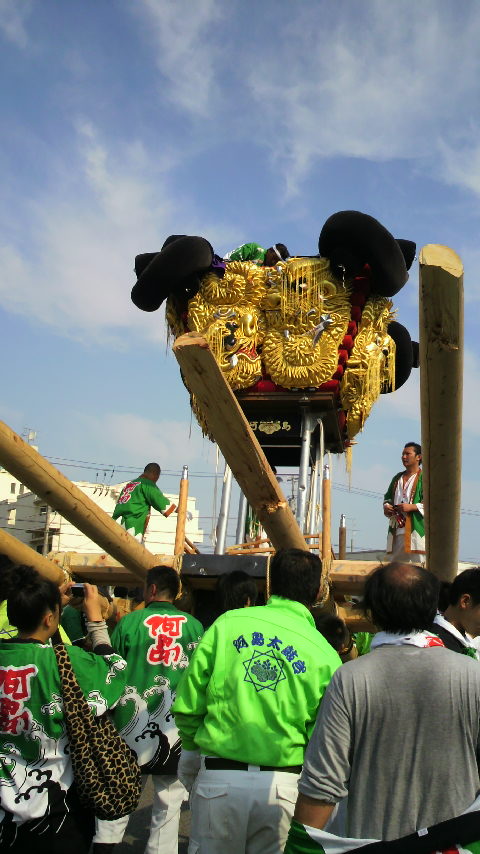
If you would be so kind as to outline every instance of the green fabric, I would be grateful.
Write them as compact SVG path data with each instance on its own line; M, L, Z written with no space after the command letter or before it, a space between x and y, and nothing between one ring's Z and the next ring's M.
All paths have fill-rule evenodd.
M5 600L0 603L0 640L17 636L18 630L13 626L9 624L7 612L7 600ZM59 624L59 632L63 642L68 645L70 645L71 641L69 636L63 627Z
M49 806L49 792L67 791L73 783L72 767L67 750L68 745L62 708L60 679L54 649L48 644L1 640L0 648L0 776L2 808L14 814L19 821L44 816ZM79 684L93 713L98 716L117 703L125 688L125 662L117 655L102 657L68 645L67 651Z
M425 536L425 523L423 515L418 511L414 511L410 514L412 522L412 535L414 531L424 542ZM423 503L423 473L420 472L411 501L412 504ZM393 477L387 490L384 496L384 501L393 504L396 484L398 480L405 472L398 473ZM396 531L396 527L393 521L389 520L389 534L393 535ZM425 550L425 546L423 546L423 551Z
M170 502L152 480L142 476L138 477L124 486L112 515L113 520L122 517L123 526L129 531L133 527L135 535L144 533L146 521L151 507L162 513L170 506Z
M115 725L132 749L136 752L139 764L144 766L153 761L159 750L163 736L168 740L171 750L180 749L179 735L170 712L178 683L203 633L203 625L191 615L181 611L170 602L152 602L144 609L132 612L121 619L112 634L112 646L127 662L126 678L127 686L124 700L116 708L114 714ZM162 750L162 761L167 762L168 754Z
M85 637L87 633L85 619L83 613L70 605L66 605L62 611L61 622L61 626L68 634L72 642L79 640Z
M263 265L264 263L267 250L260 246L259 244L253 242L244 244L231 252L226 257L232 261L249 261Z
M294 819L292 819L286 845L284 849L284 854L325 854L325 850L321 844L313 840L306 831L305 827Z
M253 764L277 766L302 765L306 745L313 730L320 701L333 673L342 664L339 656L316 629L312 616L304 605L273 595L266 605L230 611L220 617L206 632L194 655L189 668L179 685L173 709L183 746L187 749L200 748L203 754L220 756Z
M353 639L357 649L359 656L363 655L369 652L374 635L373 633L365 632L358 632L353 635Z

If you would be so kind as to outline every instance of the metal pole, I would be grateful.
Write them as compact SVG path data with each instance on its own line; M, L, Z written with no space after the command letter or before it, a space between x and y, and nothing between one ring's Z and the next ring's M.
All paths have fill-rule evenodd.
M45 520L44 535L42 551L42 555L45 557L47 556L50 550L49 545L49 532L51 516L51 509L49 505L47 505L46 512Z
M346 515L342 513L340 518L339 535L339 559L342 560L346 558L346 541L347 537L346 522Z
M248 503L246 498L242 491L240 493L239 503L238 510L238 515L236 533L236 543L239 544L245 541L245 529L247 510Z
M216 543L214 551L215 554L225 554L225 549L226 537L228 521L232 480L232 474L231 470L227 464L225 464L221 502L216 534Z
M321 467L320 444L320 438L319 441L315 443L315 462L311 477L312 481L310 518L310 526L312 534L318 534L318 529L319 514L318 507L318 493L319 479ZM312 538L309 542L314 543L316 538ZM320 430L321 428L321 420L320 423Z
M301 451L298 486L297 501L297 513L296 518L301 531L305 531L306 502L307 494L308 471L310 462L310 455L312 424L312 419L309 411L306 407L302 407L301 430Z
M184 464L180 482L179 495L179 499L177 511L177 519L174 550L174 554L179 555L183 554L185 550L185 534L189 484L188 477L188 466Z

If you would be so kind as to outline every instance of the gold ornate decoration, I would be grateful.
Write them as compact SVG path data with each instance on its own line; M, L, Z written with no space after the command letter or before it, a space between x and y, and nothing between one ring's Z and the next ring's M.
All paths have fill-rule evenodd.
M228 262L223 279L210 271L202 277L198 294L188 302L188 330L199 332L206 338L223 373L233 390L250 388L266 373L278 385L288 389L317 388L334 377L338 366L338 352L348 328L351 312L352 284L333 277L328 260L317 258L293 258L269 268L242 261ZM346 365L340 388L341 405L347 412L347 432L350 439L362 428L374 402L384 386L394 383L395 345L387 333L387 326L393 316L391 300L374 296L366 301L352 352ZM176 337L184 332L184 320L174 299L168 299L165 316L171 333ZM256 428L268 433L290 428L287 422L255 422ZM204 431L206 425L193 398L192 408Z
M281 430L281 426L280 421L261 421L258 425L258 430L268 435L271 435Z
M392 302L388 298L375 297L367 300L364 308L360 325L341 385L340 392L342 406L347 412L347 432L350 439L362 429L374 403L384 387L395 386L395 343L387 333L388 323L393 319Z

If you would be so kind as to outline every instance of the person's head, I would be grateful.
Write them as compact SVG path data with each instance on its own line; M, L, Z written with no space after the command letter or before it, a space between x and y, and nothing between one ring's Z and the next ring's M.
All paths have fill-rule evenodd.
M313 610L312 614L314 618L316 628L326 639L337 652L344 650L348 645L350 641L350 634L346 624L341 618L330 614L324 615L316 615Z
M121 586L115 586L114 589L114 596L120 598L127 598L128 596L128 588Z
M368 577L365 586L363 604L364 609L376 627L388 632L406 634L416 631L422 631L430 627L436 614L439 592L439 581L431 572L419 566L396 563L390 563L379 568Z
M266 251L266 253L263 266L272 267L276 265L279 261L283 260L287 260L290 256L289 252L286 246L282 243L277 243L270 247Z
M167 601L173 603L179 594L181 584L179 574L171 567L161 565L152 568L147 572L145 588L145 605L153 601Z
M16 565L5 556L0 554L0 602L7 600L10 592L15 583L14 577Z
M219 611L223 613L227 611L255 605L258 595L258 590L255 581L245 572L241 570L234 570L219 577L216 588Z
M61 611L61 596L59 588L54 582L40 576L33 568L26 566L19 566L15 572L15 586L11 588L7 601L7 615L10 623L17 628L20 635L35 637L42 640L46 640L54 634L58 627Z
M143 474L143 476L149 479L156 484L159 478L161 473L161 469L158 463L152 462L154 463L148 463L145 467Z
M270 593L284 598L299 602L309 607L316 601L320 585L322 566L322 562L318 556L309 551L294 548L278 550L272 559L270 567Z
M407 442L403 449L401 457L403 465L407 468L415 468L421 465L422 461L422 456L421 447L418 443L412 442Z
M463 630L473 637L480 635L480 567L473 567L462 572L454 579L449 588L449 605L446 611L447 620L452 614L455 619L455 623L460 625Z

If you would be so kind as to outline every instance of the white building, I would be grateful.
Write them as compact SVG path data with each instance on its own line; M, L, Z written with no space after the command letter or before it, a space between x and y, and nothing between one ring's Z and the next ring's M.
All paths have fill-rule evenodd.
M30 491L4 469L0 469L0 528L6 530L28 546L41 553L46 542L49 552L69 552L73 551L86 554L100 554L104 551L56 511L48 507L44 501ZM173 514L166 518L152 508L144 545L155 554L173 554L177 515ZM106 485L84 481L78 481L74 484L92 499L104 511L111 516L121 490L125 483ZM203 543L204 532L199 527L199 517L195 497L189 497L187 508L186 537L195 544ZM173 503L178 504L178 495L165 493L167 498Z

